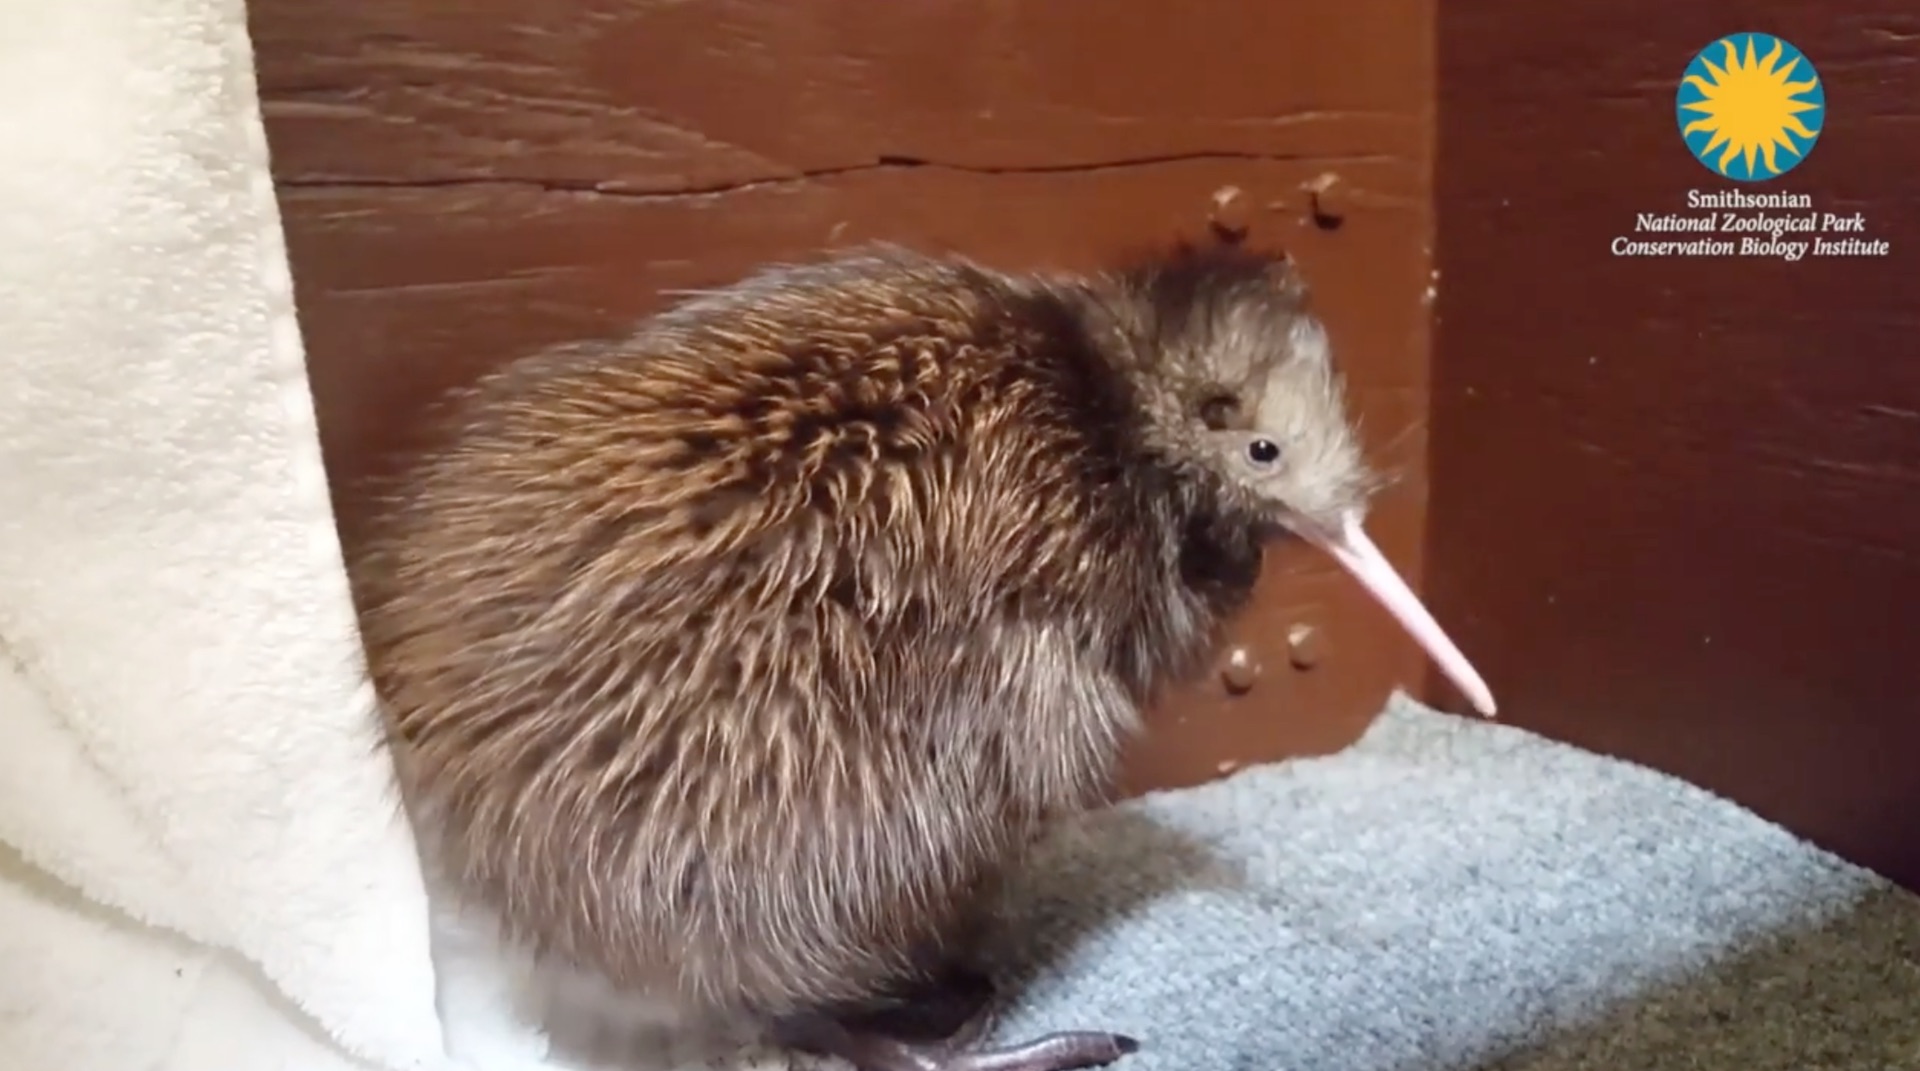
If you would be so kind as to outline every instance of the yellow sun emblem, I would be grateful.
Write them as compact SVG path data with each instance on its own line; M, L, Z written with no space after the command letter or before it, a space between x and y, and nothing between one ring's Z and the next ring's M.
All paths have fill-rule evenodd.
M1760 181L1777 177L1801 163L1823 129L1825 109L1824 88L1810 61L1792 44L1767 34L1751 33L1726 36L1702 49L1685 70L1677 95L1677 114L1683 139L1697 160L1717 174L1740 181Z

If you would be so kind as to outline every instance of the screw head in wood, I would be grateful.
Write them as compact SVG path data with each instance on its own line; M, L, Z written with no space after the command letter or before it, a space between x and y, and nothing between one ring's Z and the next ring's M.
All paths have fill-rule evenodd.
M1306 670L1315 667L1324 655L1324 643L1318 629L1308 624L1295 624L1288 631L1288 643L1289 661L1296 669Z
M1334 230L1341 226L1348 212L1349 202L1346 188L1337 174L1328 171L1303 184L1303 188L1308 195L1312 222L1318 227L1325 230Z
M1222 681L1228 690L1236 694L1243 694L1252 689L1261 673L1259 663L1250 650L1243 645L1236 645L1229 652L1220 671Z
M1208 222L1216 237L1225 242L1236 243L1245 238L1250 230L1250 216L1246 198L1239 188L1232 186L1224 186L1212 194Z

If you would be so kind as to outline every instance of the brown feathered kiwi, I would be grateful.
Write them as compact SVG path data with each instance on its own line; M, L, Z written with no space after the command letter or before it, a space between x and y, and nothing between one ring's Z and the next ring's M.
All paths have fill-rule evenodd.
M1183 250L1094 277L1008 275L968 262L875 247L816 263L780 266L685 303L617 341L557 346L506 366L444 407L444 441L398 480L352 568L373 675L388 712L404 788L435 860L518 939L628 991L709 1018L744 1017L771 1025L788 1043L843 1055L865 1070L1094 1067L1133 1049L1130 1039L1094 1032L1061 1034L1000 1052L887 1036L850 1012L956 979L998 880L1048 822L1103 801L1122 745L1158 689L1195 671L1257 579L1264 539L1289 529L1329 548L1388 603L1490 714L1486 691L1367 543L1357 522L1377 481L1356 446L1322 330L1288 261L1230 250Z

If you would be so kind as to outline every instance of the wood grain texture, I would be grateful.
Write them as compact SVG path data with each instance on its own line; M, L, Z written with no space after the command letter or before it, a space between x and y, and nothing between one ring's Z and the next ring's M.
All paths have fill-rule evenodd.
M1920 884L1920 706L1911 665L1920 627L1920 362L1914 358L1920 261L1920 12L1897 0L1862 0L1834 10L1755 0L1737 18L1633 0L1610 6L1455 5L1442 10L1441 135L1437 183L1439 283L1428 586L1437 610L1484 667L1512 722L1683 775L1909 884ZM1752 29L1781 35L1805 52L1826 82L1828 125L1804 164L1760 189L1808 193L1818 211L1865 213L1870 236L1891 241L1890 257L1717 260L1610 256L1611 238L1632 232L1637 212L1680 210L1686 191L1732 188L1689 156L1674 121L1677 80L1694 53L1721 35Z
M550 340L611 334L687 289L721 285L761 264L873 238L965 253L1005 268L1092 267L1143 245L1228 231L1295 254L1319 295L1375 459L1403 477L1375 520L1377 542L1418 584L1425 498L1433 36L1431 0L1347 0L1346 4L1262 5L1226 0L1012 0L875 4L857 0L584 0L311 4L255 0L252 24L323 439L344 534L351 540L361 507L354 485L413 446L414 416L432 394ZM1236 631L1262 669L1254 689L1238 696L1207 678L1165 700L1135 764L1131 788L1192 783L1248 762L1339 747L1356 736L1393 686L1420 683L1420 656L1387 617L1315 554L1277 551L1258 604ZM1289 668L1286 632L1303 623L1322 633L1323 661L1309 672ZM1318 199L1306 187L1335 179Z

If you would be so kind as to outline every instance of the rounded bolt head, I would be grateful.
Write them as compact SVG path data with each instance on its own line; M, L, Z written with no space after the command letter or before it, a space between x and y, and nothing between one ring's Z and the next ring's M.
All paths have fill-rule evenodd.
M1226 241L1237 241L1245 237L1250 229L1250 215L1247 200L1239 188L1232 186L1224 186L1212 194L1208 221L1217 236Z
M1336 229L1343 223L1350 207L1346 186L1336 173L1326 172L1303 184L1303 189L1308 193L1311 217L1314 224L1320 228L1329 230Z
M1237 644L1229 653L1220 671L1223 682L1228 690L1236 694L1243 694L1252 689L1260 674L1260 667L1250 650Z
M1318 629L1308 624L1296 624L1288 630L1288 649L1290 662L1297 669L1306 670L1315 667L1324 655L1324 643Z

